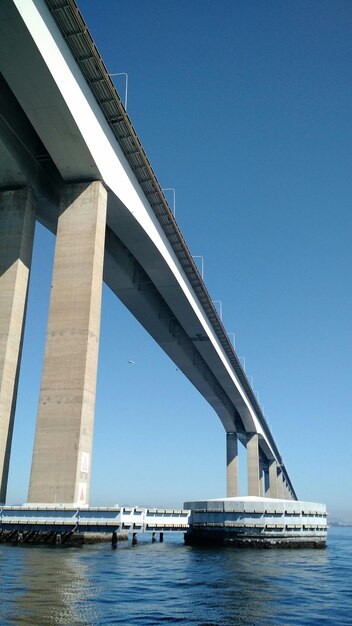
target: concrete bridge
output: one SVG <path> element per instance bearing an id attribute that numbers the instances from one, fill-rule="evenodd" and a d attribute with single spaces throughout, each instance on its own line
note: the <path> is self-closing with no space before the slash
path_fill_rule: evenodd
<path id="1" fill-rule="evenodd" d="M 238 496 L 238 441 L 246 446 L 248 465 L 248 495 L 297 500 L 295 491 L 262 411 L 172 213 L 141 144 L 74 0 L 2 0 L 0 14 L 0 455 L 0 503 L 5 501 L 30 268 L 35 219 L 57 234 L 50 306 L 28 502 L 85 506 L 89 501 L 89 492 L 102 285 L 103 279 L 216 411 L 226 431 L 227 467 L 227 497 Z"/>

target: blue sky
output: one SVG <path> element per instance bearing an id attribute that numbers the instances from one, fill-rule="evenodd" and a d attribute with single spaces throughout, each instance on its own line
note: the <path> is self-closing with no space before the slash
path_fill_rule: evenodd
<path id="1" fill-rule="evenodd" d="M 78 4 L 109 71 L 129 73 L 128 111 L 162 186 L 176 188 L 176 217 L 193 255 L 204 255 L 206 284 L 214 300 L 222 300 L 224 326 L 236 335 L 236 349 L 245 362 L 299 498 L 326 502 L 331 514 L 352 520 L 351 478 L 352 474 L 351 296 L 352 100 L 352 6 L 350 2 L 317 0 L 306 1 L 158 0 L 79 0 Z M 225 495 L 225 432 L 216 414 L 113 295 L 104 286 L 91 504 L 181 505 L 183 501 Z M 55 237 L 37 227 L 8 496 L 9 503 L 26 501 L 43 355 Z M 241 491 L 246 494 L 245 455 L 240 451 Z M 115 78 L 117 88 L 124 94 L 123 78 Z"/>

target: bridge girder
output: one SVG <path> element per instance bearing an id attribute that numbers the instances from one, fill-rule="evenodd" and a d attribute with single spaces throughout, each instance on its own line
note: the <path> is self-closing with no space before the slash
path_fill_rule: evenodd
<path id="1" fill-rule="evenodd" d="M 47 9 L 52 2 L 41 0 L 20 5 L 19 0 L 4 0 L 0 22 L 0 68 L 21 110 L 15 123 L 6 110 L 0 121 L 1 137 L 1 154 L 13 165 L 7 171 L 0 165 L 1 185 L 32 183 L 38 198 L 38 219 L 55 232 L 57 219 L 58 195 L 63 184 L 74 181 L 102 180 L 109 191 L 106 249 L 104 275 L 107 283 L 155 338 L 158 331 L 154 330 L 156 305 L 171 311 L 168 337 L 161 345 L 214 407 L 227 431 L 238 430 L 244 439 L 245 432 L 258 432 L 262 454 L 269 460 L 275 458 L 281 465 L 281 458 L 264 418 L 257 419 L 258 409 L 255 398 L 246 396 L 241 385 L 232 373 L 231 357 L 214 340 L 204 341 L 204 325 L 193 287 L 184 282 L 181 265 L 165 236 L 147 201 L 159 193 L 153 181 L 140 185 L 136 180 L 134 171 L 148 172 L 148 168 L 139 162 L 138 140 L 134 139 L 134 147 L 126 148 L 125 155 L 110 132 L 113 124 L 129 121 L 127 117 L 107 123 L 105 104 L 98 105 L 94 85 L 89 85 L 67 47 Z M 134 272 L 138 263 L 148 279 L 140 290 L 133 281 L 128 287 L 118 284 L 111 268 L 116 269 L 115 253 L 120 243 L 133 258 Z M 149 319 L 143 319 L 134 297 L 137 291 L 146 301 L 150 298 Z M 46 25 L 38 27 L 38 33 L 29 32 L 28 14 L 34 10 Z M 135 150 L 136 162 L 126 160 L 126 150 Z M 55 73 L 55 63 L 61 64 L 62 80 Z M 67 80 L 78 98 L 65 91 Z M 21 130 L 14 132 L 17 123 Z M 3 123 L 11 118 L 11 125 Z M 189 300 L 183 298 L 187 291 Z M 94 128 L 88 128 L 93 120 Z"/>

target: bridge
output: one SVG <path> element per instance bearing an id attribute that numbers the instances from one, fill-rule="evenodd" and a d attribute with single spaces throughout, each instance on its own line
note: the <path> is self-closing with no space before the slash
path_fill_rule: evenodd
<path id="1" fill-rule="evenodd" d="M 226 433 L 227 497 L 238 497 L 238 442 L 247 448 L 248 495 L 297 501 L 296 493 L 264 415 L 133 126 L 74 0 L 2 0 L 0 18 L 0 467 L 0 503 L 5 503 L 31 261 L 35 219 L 57 235 L 47 335 L 28 499 L 29 504 L 88 506 L 89 494 L 102 283 L 106 283 L 216 411 Z"/>

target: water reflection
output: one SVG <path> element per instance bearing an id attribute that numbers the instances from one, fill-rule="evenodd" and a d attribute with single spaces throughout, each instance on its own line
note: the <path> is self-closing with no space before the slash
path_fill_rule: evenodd
<path id="1" fill-rule="evenodd" d="M 180 541 L 166 539 L 163 544 L 152 544 L 150 537 L 133 548 L 130 543 L 120 544 L 113 552 L 108 544 L 79 548 L 12 547 L 0 545 L 0 624 L 35 626 L 58 625 L 93 625 L 154 626 L 159 624 L 209 626 L 324 626 L 347 626 L 352 612 L 352 531 L 344 540 L 343 535 L 330 542 L 328 550 L 260 550 L 215 548 L 211 549 L 185 546 Z"/>
<path id="2" fill-rule="evenodd" d="M 92 591 L 96 592 L 95 587 L 92 583 L 86 563 L 81 558 L 81 550 L 77 549 L 54 548 L 22 546 L 21 547 L 1 546 L 0 559 L 2 623 L 17 625 L 35 626 L 63 624 L 77 625 L 90 624 L 96 621 L 94 607 L 91 603 Z M 7 602 L 2 601 L 5 593 L 7 597 Z M 10 570 L 10 577 L 6 574 Z"/>

